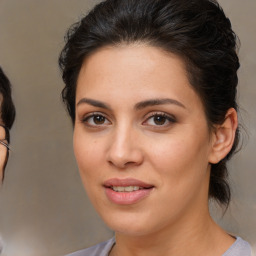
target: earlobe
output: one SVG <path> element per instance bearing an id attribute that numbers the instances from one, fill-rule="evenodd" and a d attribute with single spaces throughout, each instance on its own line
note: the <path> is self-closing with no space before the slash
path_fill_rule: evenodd
<path id="1" fill-rule="evenodd" d="M 229 153 L 232 148 L 234 141 L 236 133 L 237 125 L 238 127 L 237 113 L 235 109 L 231 108 L 227 111 L 225 119 L 223 123 L 215 126 L 215 130 L 213 132 L 211 153 L 209 157 L 209 162 L 213 164 L 215 164 L 222 160 Z"/>

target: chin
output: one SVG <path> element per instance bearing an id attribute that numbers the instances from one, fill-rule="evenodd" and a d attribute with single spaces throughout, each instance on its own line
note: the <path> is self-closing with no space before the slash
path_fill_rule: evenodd
<path id="1" fill-rule="evenodd" d="M 155 218 L 148 213 L 141 211 L 136 210 L 132 211 L 123 210 L 123 211 L 114 212 L 104 211 L 104 214 L 100 213 L 101 217 L 107 226 L 111 229 L 117 233 L 118 233 L 129 236 L 141 236 L 148 235 L 148 234 L 156 232 L 159 228 L 159 223 L 157 222 L 154 223 L 154 219 L 156 219 L 156 216 Z"/>

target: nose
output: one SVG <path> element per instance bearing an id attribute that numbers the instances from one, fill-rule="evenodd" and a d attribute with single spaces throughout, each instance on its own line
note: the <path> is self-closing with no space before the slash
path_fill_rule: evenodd
<path id="1" fill-rule="evenodd" d="M 108 150 L 107 157 L 107 161 L 112 165 L 118 168 L 119 169 L 125 169 L 129 167 L 132 167 L 140 165 L 143 161 L 143 157 L 142 146 L 140 142 L 139 144 L 138 136 L 136 136 L 136 132 L 132 128 L 124 127 L 125 128 L 120 128 L 115 131 L 113 135 L 112 140 L 110 143 L 111 144 Z"/>

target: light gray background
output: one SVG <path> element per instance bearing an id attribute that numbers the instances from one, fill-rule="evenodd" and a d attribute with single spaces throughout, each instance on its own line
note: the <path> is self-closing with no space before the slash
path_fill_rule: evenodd
<path id="1" fill-rule="evenodd" d="M 72 125 L 60 101 L 60 93 L 63 86 L 57 64 L 58 55 L 63 45 L 63 37 L 66 29 L 98 1 L 88 0 L 0 0 L 0 63 L 12 82 L 15 103 L 17 110 L 17 118 L 11 133 L 11 141 L 12 151 L 10 161 L 7 167 L 6 180 L 0 190 L 0 234 L 3 246 L 2 256 L 57 256 L 85 247 L 106 239 L 114 235 L 104 225 L 90 205 L 82 186 L 73 154 L 72 145 Z M 240 57 L 242 66 L 239 75 L 240 79 L 239 88 L 239 100 L 242 108 L 243 122 L 248 134 L 245 138 L 243 149 L 230 164 L 231 181 L 233 193 L 233 199 L 231 207 L 222 219 L 220 212 L 213 207 L 213 214 L 219 223 L 231 232 L 238 234 L 256 246 L 256 188 L 255 184 L 256 118 L 255 112 L 256 108 L 256 49 L 256 20 L 255 16 L 256 0 L 221 0 L 220 2 L 232 22 L 234 29 L 240 37 L 241 43 Z"/>

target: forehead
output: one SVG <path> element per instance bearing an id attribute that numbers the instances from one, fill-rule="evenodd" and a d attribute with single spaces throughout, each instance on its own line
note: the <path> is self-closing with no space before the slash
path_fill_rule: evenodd
<path id="1" fill-rule="evenodd" d="M 120 98 L 120 104 L 129 97 L 131 100 L 138 101 L 145 100 L 145 98 L 164 98 L 168 96 L 180 101 L 186 100 L 188 105 L 202 104 L 201 100 L 191 85 L 189 81 L 184 61 L 178 56 L 155 47 L 141 44 L 136 44 L 132 45 L 123 45 L 115 47 L 104 47 L 95 52 L 87 58 L 85 60 L 82 66 L 78 77 L 76 95 L 76 104 L 82 97 L 88 97 L 116 102 Z"/>
<path id="2" fill-rule="evenodd" d="M 150 46 L 138 44 L 132 45 L 124 45 L 116 47 L 106 47 L 100 49 L 85 59 L 80 71 L 77 84 L 77 91 L 80 92 L 81 88 L 86 87 L 87 91 L 96 87 L 103 89 L 110 89 L 111 84 L 115 90 L 122 89 L 122 86 L 128 83 L 131 90 L 136 90 L 149 88 L 152 84 L 155 87 L 163 87 L 168 83 L 172 83 L 187 85 L 191 88 L 187 75 L 184 62 L 181 58 L 176 55 L 166 52 L 158 48 Z"/>

